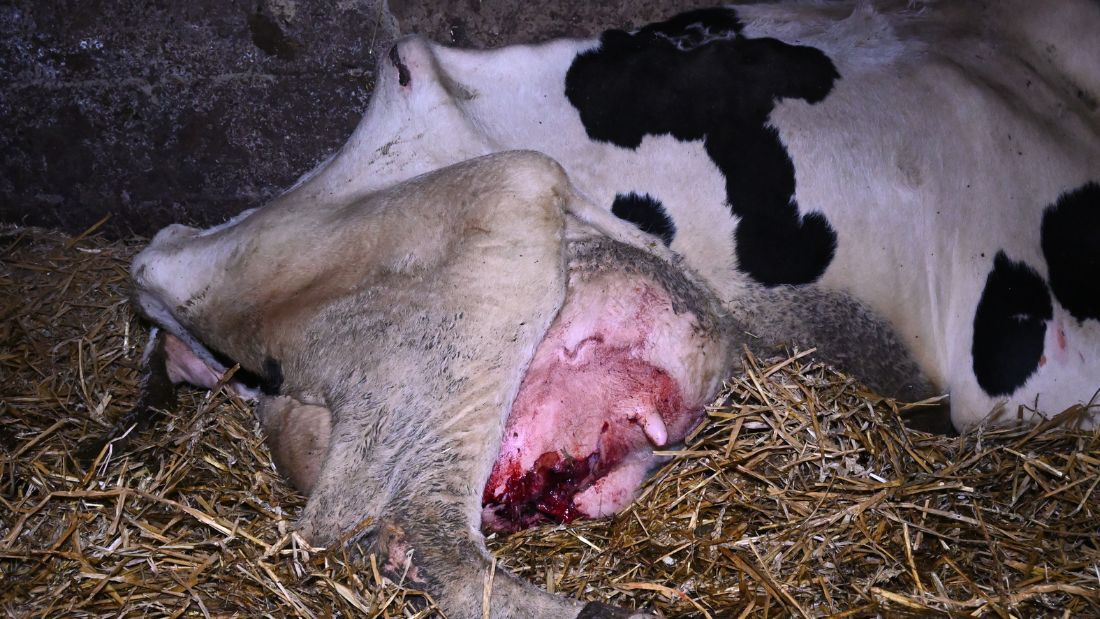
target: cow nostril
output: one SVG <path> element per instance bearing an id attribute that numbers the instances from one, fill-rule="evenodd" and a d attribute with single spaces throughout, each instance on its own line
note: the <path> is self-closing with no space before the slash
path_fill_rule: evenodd
<path id="1" fill-rule="evenodd" d="M 409 85 L 411 78 L 409 70 L 407 66 L 401 60 L 397 45 L 392 46 L 388 55 L 391 62 L 398 72 L 399 84 L 404 87 Z"/>

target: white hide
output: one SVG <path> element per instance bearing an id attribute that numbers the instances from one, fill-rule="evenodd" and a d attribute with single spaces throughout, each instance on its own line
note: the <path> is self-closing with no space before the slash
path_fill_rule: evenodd
<path id="1" fill-rule="evenodd" d="M 971 354 L 974 312 L 994 255 L 1002 249 L 1010 259 L 1046 268 L 1038 238 L 1043 210 L 1067 190 L 1100 178 L 1100 116 L 1095 103 L 1100 87 L 1100 2 L 1081 0 L 1041 3 L 1018 0 L 1011 2 L 886 2 L 757 4 L 735 7 L 749 37 L 773 37 L 788 43 L 816 47 L 830 57 L 841 76 L 824 102 L 812 105 L 800 100 L 779 101 L 770 119 L 795 165 L 800 213 L 823 212 L 839 236 L 836 256 L 820 282 L 849 292 L 889 319 L 930 377 L 950 391 L 956 425 L 976 424 L 998 404 L 1035 406 L 1051 414 L 1089 400 L 1100 385 L 1100 323 L 1074 320 L 1055 302 L 1055 319 L 1048 322 L 1045 364 L 1007 401 L 987 396 L 976 382 Z M 732 242 L 737 222 L 726 203 L 725 180 L 700 143 L 650 135 L 634 150 L 588 139 L 577 111 L 564 96 L 564 76 L 577 54 L 598 46 L 598 40 L 566 40 L 487 51 L 455 50 L 412 37 L 399 41 L 397 51 L 412 80 L 402 87 L 394 63 L 383 60 L 371 106 L 343 149 L 292 189 L 304 199 L 330 200 L 382 187 L 485 153 L 521 148 L 542 151 L 562 164 L 580 194 L 605 209 L 624 189 L 658 196 L 679 231 L 671 247 L 728 302 L 743 290 Z"/>

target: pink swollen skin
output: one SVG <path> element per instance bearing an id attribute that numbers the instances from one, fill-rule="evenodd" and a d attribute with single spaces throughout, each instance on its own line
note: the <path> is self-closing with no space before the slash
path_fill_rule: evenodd
<path id="1" fill-rule="evenodd" d="M 693 314 L 675 314 L 666 292 L 643 277 L 618 274 L 574 285 L 566 304 L 535 353 L 506 425 L 501 450 L 483 493 L 483 526 L 491 530 L 513 531 L 549 521 L 569 522 L 577 518 L 597 518 L 616 513 L 632 501 L 650 469 L 660 461 L 652 449 L 681 441 L 702 416 L 704 389 L 682 387 L 699 381 L 696 358 L 700 349 L 693 336 Z"/>

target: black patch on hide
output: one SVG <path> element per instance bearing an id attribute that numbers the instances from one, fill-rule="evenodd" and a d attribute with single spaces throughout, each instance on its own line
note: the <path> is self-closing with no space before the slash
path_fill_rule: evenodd
<path id="1" fill-rule="evenodd" d="M 708 155 L 724 176 L 730 212 L 740 219 L 735 234 L 738 269 L 765 285 L 812 283 L 822 275 L 835 255 L 837 236 L 827 219 L 817 212 L 801 216 L 795 198 L 795 168 L 776 131 L 767 125 L 777 100 L 797 98 L 812 104 L 823 100 L 840 76 L 830 59 L 818 49 L 788 44 L 772 38 L 744 38 L 735 10 L 711 9 L 689 12 L 631 33 L 612 29 L 602 34 L 599 47 L 577 55 L 566 75 L 565 94 L 578 111 L 589 138 L 635 150 L 646 135 L 670 135 L 681 141 L 702 141 Z"/>
<path id="2" fill-rule="evenodd" d="M 1036 271 L 1024 262 L 1013 262 L 1000 250 L 994 258 L 994 265 L 988 276 L 975 313 L 972 349 L 973 369 L 979 386 L 990 396 L 1009 396 L 1025 383 L 1038 367 L 1042 356 L 1047 322 L 1053 318 L 1052 300 L 1045 281 Z"/>
<path id="3" fill-rule="evenodd" d="M 1100 319 L 1100 184 L 1089 182 L 1074 190 L 1062 194 L 1055 203 L 1045 210 L 1041 227 L 1041 245 L 1049 270 L 1049 284 L 1055 298 L 1077 320 Z"/>
<path id="4" fill-rule="evenodd" d="M 648 194 L 639 195 L 632 192 L 628 194 L 617 194 L 612 207 L 612 213 L 621 219 L 633 224 L 643 231 L 659 237 L 666 246 L 670 245 L 675 235 L 675 225 L 668 215 L 661 202 Z"/>

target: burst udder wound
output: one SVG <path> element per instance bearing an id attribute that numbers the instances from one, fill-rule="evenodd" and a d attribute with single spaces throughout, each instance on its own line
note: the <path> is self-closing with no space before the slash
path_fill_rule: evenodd
<path id="1" fill-rule="evenodd" d="M 665 292 L 648 282 L 616 282 L 575 290 L 535 354 L 509 416 L 500 453 L 485 488 L 483 520 L 487 529 L 516 530 L 546 521 L 569 522 L 579 517 L 599 517 L 614 513 L 630 502 L 654 461 L 653 448 L 680 441 L 700 417 L 703 404 L 684 392 L 685 363 L 668 344 L 684 337 L 685 350 L 691 349 L 692 314 L 674 314 Z"/>

